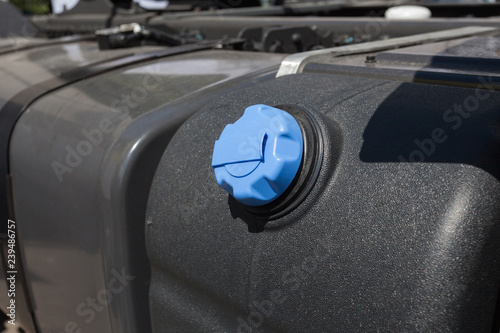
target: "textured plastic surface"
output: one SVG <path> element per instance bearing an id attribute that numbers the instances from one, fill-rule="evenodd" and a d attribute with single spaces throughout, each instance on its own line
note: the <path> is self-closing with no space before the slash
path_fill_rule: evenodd
<path id="1" fill-rule="evenodd" d="M 265 105 L 254 105 L 246 109 L 243 116 L 234 123 L 226 126 L 218 140 L 215 142 L 212 159 L 212 165 L 218 184 L 240 202 L 250 206 L 259 206 L 269 203 L 281 195 L 290 185 L 300 167 L 303 151 L 303 140 L 301 130 L 296 120 L 285 111 Z"/>
<path id="2" fill-rule="evenodd" d="M 40 332 L 59 332 L 67 330 L 68 323 L 76 322 L 75 331 L 90 332 L 151 332 L 148 297 L 150 269 L 145 250 L 144 225 L 146 205 L 154 173 L 167 144 L 180 125 L 203 106 L 239 85 L 246 86 L 275 75 L 274 69 L 261 71 L 271 65 L 278 65 L 283 56 L 278 56 L 220 50 L 198 52 L 154 60 L 83 80 L 50 93 L 36 101 L 20 118 L 14 130 L 10 146 L 10 157 L 16 218 L 20 231 L 19 245 L 27 270 L 27 279 Z M 96 299 L 97 291 L 104 290 L 110 287 L 113 292 L 111 302 L 97 311 L 86 303 L 87 298 Z M 95 317 L 90 321 L 84 311 L 95 311 Z M 74 312 L 83 301 L 80 314 Z M 136 93 L 143 90 L 148 93 L 142 96 Z M 81 147 L 90 147 L 91 151 L 83 151 Z M 64 168 L 54 168 L 56 162 Z M 8 67 L 14 60 L 3 65 Z"/>
<path id="3" fill-rule="evenodd" d="M 224 96 L 185 123 L 171 141 L 157 170 L 148 205 L 147 247 L 152 266 L 151 303 L 153 332 L 204 331 L 233 332 L 491 332 L 500 278 L 500 184 L 496 172 L 500 166 L 498 133 L 500 93 L 484 91 L 489 97 L 457 128 L 458 120 L 447 122 L 442 118 L 454 104 L 460 105 L 475 93 L 474 89 L 399 82 L 337 75 L 301 74 L 287 76 Z M 269 105 L 298 104 L 310 111 L 320 121 L 325 148 L 321 171 L 315 186 L 299 207 L 289 214 L 266 224 L 263 233 L 249 233 L 248 226 L 252 218 L 239 212 L 214 180 L 210 163 L 212 146 L 224 125 L 242 116 L 235 111 L 257 102 Z M 442 128 L 448 139 L 435 145 L 432 152 L 429 141 L 435 128 Z M 425 161 L 410 160 L 410 154 L 417 149 L 426 156 Z M 343 141 L 332 134 L 331 123 L 338 123 Z M 334 159 L 331 152 L 342 141 L 340 158 Z M 414 140 L 426 143 L 426 151 L 421 150 Z"/>

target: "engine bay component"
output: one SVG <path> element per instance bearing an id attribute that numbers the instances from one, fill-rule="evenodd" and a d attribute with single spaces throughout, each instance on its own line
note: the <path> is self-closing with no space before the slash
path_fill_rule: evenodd
<path id="1" fill-rule="evenodd" d="M 132 23 L 130 24 L 123 24 L 113 28 L 97 30 L 95 34 L 100 50 L 105 50 L 117 48 L 135 47 L 147 42 L 155 42 L 155 44 L 173 46 L 182 45 L 188 43 L 200 42 L 201 38 L 182 37 L 178 34 L 164 31 L 158 31 L 137 23 Z"/>

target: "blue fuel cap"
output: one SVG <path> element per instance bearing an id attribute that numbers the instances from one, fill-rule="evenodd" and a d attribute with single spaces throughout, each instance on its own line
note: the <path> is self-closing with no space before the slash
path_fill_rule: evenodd
<path id="1" fill-rule="evenodd" d="M 298 172 L 301 163 L 303 151 L 303 140 L 301 130 L 296 120 L 288 113 L 279 109 L 264 105 L 255 105 L 247 108 L 242 117 L 233 124 L 227 125 L 214 146 L 212 164 L 218 184 L 237 200 L 242 203 L 249 206 L 260 206 L 271 202 L 280 196 L 288 188 Z"/>

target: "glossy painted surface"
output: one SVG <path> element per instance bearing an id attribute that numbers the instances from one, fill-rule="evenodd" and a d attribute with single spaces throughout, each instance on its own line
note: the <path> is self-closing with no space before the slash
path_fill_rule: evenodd
<path id="1" fill-rule="evenodd" d="M 78 42 L 59 45 L 44 46 L 0 55 L 0 109 L 10 99 L 18 93 L 25 89 L 34 85 L 59 76 L 68 71 L 78 68 L 82 68 L 89 65 L 135 53 L 143 53 L 162 49 L 158 47 L 152 47 L 99 51 L 97 43 L 88 41 L 89 42 Z M 10 42 L 4 39 L 2 42 L 7 44 Z M 22 41 L 18 41 L 20 46 L 24 45 Z M 36 44 L 35 40 L 29 42 Z"/>

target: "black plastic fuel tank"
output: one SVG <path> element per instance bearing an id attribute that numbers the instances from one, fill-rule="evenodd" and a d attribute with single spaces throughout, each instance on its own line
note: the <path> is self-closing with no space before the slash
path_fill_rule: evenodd
<path id="1" fill-rule="evenodd" d="M 338 73 L 342 65 L 323 63 L 301 74 L 288 75 L 229 93 L 205 107 L 186 122 L 171 140 L 157 169 L 148 203 L 146 241 L 152 268 L 150 299 L 153 330 L 157 332 L 203 331 L 222 332 L 490 332 L 494 325 L 500 275 L 499 262 L 500 247 L 499 118 L 500 95 L 487 72 L 474 73 L 475 86 L 456 77 L 444 79 L 438 75 L 449 52 L 441 50 L 439 61 L 413 68 L 414 80 L 398 78 L 397 73 L 388 78 L 361 60 L 356 74 Z M 296 177 L 276 202 L 255 208 L 242 204 L 217 184 L 212 165 L 214 146 L 226 125 L 235 123 L 248 107 L 263 104 L 284 110 L 296 119 L 309 146 Z M 433 71 L 438 73 L 431 81 L 417 79 Z"/>
<path id="2" fill-rule="evenodd" d="M 148 297 L 150 269 L 145 249 L 144 230 L 145 213 L 150 185 L 158 162 L 167 144 L 180 125 L 203 106 L 223 92 L 272 78 L 283 56 L 252 53 L 243 54 L 227 50 L 205 50 L 184 54 L 144 57 L 126 66 L 114 63 L 123 60 L 122 52 L 100 52 L 95 41 L 72 45 L 54 46 L 20 52 L 4 56 L 3 71 L 13 87 L 0 97 L 9 100 L 15 94 L 39 83 L 25 79 L 31 72 L 41 73 L 36 79 L 45 87 L 45 80 L 55 81 L 59 73 L 49 70 L 55 62 L 79 70 L 80 61 L 100 61 L 95 66 L 109 67 L 109 71 L 94 73 L 89 77 L 54 88 L 31 103 L 19 116 L 12 129 L 12 139 L 1 143 L 10 148 L 8 153 L 16 222 L 19 226 L 19 251 L 23 253 L 27 284 L 32 302 L 32 310 L 40 332 L 80 331 L 85 332 L 150 332 Z M 17 62 L 38 54 L 41 58 L 29 65 L 23 76 L 17 75 L 15 69 L 23 66 Z M 59 50 L 60 56 L 55 56 L 49 49 Z M 91 72 L 87 66 L 81 73 Z M 172 47 L 161 52 L 175 51 Z"/>

